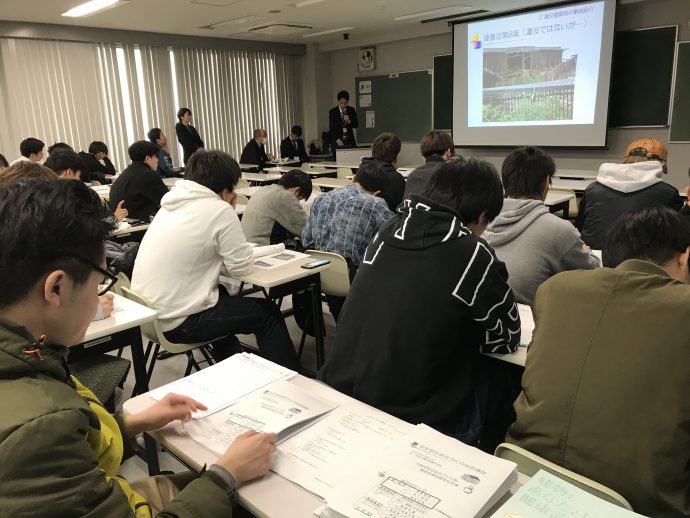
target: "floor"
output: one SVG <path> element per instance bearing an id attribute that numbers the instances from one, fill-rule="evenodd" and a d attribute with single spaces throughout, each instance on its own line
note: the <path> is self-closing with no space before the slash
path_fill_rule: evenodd
<path id="1" fill-rule="evenodd" d="M 164 385 L 181 377 L 186 369 L 186 355 L 177 355 L 165 360 L 157 362 L 149 385 L 151 389 Z M 121 474 L 127 479 L 133 481 L 148 476 L 147 466 L 143 460 L 135 456 L 122 463 Z M 308 336 L 306 342 L 301 361 L 303 367 L 310 370 L 316 370 L 315 342 L 313 337 Z M 326 337 L 325 341 L 326 352 L 327 354 L 333 341 L 335 333 L 335 322 L 328 310 L 327 306 L 323 305 Z M 159 452 L 160 470 L 176 472 L 187 469 L 165 452 Z M 125 383 L 123 392 L 118 390 L 116 397 L 116 405 L 119 411 L 124 403 L 130 396 L 134 386 L 134 377 L 131 368 L 129 375 Z M 302 334 L 293 317 L 289 315 L 286 319 L 287 328 L 297 351 Z M 251 346 L 256 346 L 254 335 L 238 335 L 240 341 Z M 281 309 L 285 310 L 291 308 L 291 300 L 288 296 L 283 302 Z M 130 359 L 129 350 L 125 349 L 123 356 Z M 258 293 L 250 296 L 263 296 Z M 196 359 L 202 359 L 200 353 Z"/>

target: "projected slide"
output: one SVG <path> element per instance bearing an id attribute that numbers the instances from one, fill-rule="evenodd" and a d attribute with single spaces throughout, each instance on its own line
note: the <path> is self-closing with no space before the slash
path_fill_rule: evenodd
<path id="1" fill-rule="evenodd" d="M 510 126 L 593 124 L 595 119 L 604 13 L 604 1 L 556 8 L 467 24 L 467 126 L 471 128 Z"/>

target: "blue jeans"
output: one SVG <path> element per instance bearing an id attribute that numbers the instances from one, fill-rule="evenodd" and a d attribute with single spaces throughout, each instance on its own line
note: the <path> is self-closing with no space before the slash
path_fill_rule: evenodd
<path id="1" fill-rule="evenodd" d="M 237 352 L 241 352 L 241 348 L 235 334 L 254 334 L 262 357 L 296 371 L 301 369 L 282 314 L 276 305 L 269 300 L 250 297 L 231 296 L 224 287 L 219 286 L 219 300 L 215 306 L 199 313 L 187 317 L 184 322 L 174 329 L 164 333 L 167 339 L 181 343 L 210 341 L 220 336 L 229 335 L 225 338 L 214 342 L 214 358 L 219 361 Z"/>

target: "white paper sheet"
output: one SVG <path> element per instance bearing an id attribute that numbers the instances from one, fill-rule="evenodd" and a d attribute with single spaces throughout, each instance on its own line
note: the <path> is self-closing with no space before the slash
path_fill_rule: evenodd
<path id="1" fill-rule="evenodd" d="M 382 456 L 355 471 L 327 497 L 328 508 L 338 514 L 352 518 L 364 516 L 371 518 L 423 518 L 471 517 L 481 516 L 486 509 L 508 490 L 517 477 L 516 464 L 491 456 L 442 434 L 424 425 L 419 425 L 389 448 Z"/>
<path id="2" fill-rule="evenodd" d="M 185 427 L 185 433 L 193 439 L 217 454 L 222 455 L 238 435 L 250 430 L 277 433 L 279 442 L 320 416 L 336 407 L 337 403 L 311 395 L 304 390 L 285 380 L 280 380 L 254 392 L 227 408 L 211 416 L 188 423 Z"/>
<path id="3" fill-rule="evenodd" d="M 531 341 L 535 325 L 532 311 L 530 306 L 523 304 L 517 304 L 521 322 L 521 333 L 520 346 L 528 346 Z"/>
<path id="4" fill-rule="evenodd" d="M 411 430 L 414 426 L 395 417 L 358 402 L 353 402 L 339 407 L 317 422 L 281 444 L 273 458 L 272 471 L 323 497 L 355 466 L 366 466 L 370 460 Z"/>
<path id="5" fill-rule="evenodd" d="M 236 354 L 221 362 L 193 374 L 151 391 L 149 395 L 154 399 L 159 400 L 169 393 L 177 393 L 193 398 L 208 407 L 208 411 L 198 412 L 193 415 L 193 419 L 200 419 L 216 412 L 228 406 L 249 393 L 282 378 L 290 378 L 297 373 L 253 354 L 243 353 Z"/>
<path id="6" fill-rule="evenodd" d="M 278 253 L 263 256 L 255 259 L 253 265 L 259 268 L 266 269 L 270 269 L 277 268 L 298 260 L 310 257 L 309 255 L 293 251 L 283 250 Z"/>

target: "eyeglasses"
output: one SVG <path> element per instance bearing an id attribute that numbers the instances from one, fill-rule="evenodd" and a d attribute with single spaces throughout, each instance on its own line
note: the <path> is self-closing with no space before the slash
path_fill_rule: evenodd
<path id="1" fill-rule="evenodd" d="M 77 254 L 65 254 L 68 256 L 78 259 L 98 273 L 103 274 L 104 278 L 99 284 L 98 289 L 98 296 L 103 295 L 109 291 L 118 280 L 118 277 L 113 273 L 105 269 Z"/>

